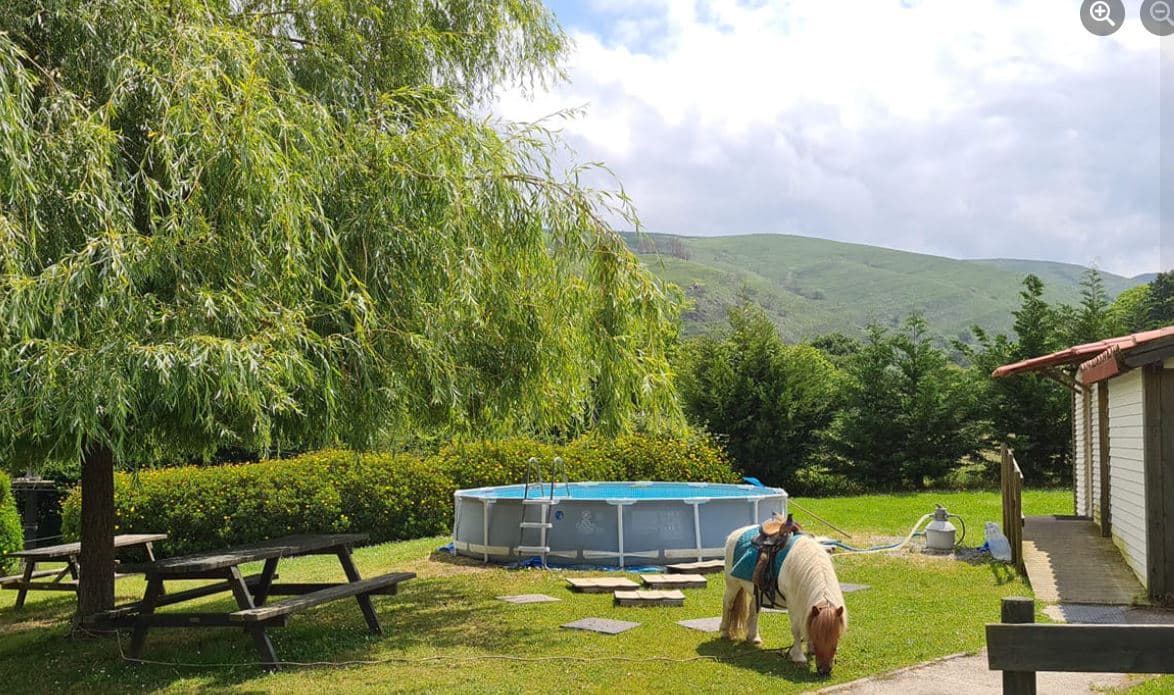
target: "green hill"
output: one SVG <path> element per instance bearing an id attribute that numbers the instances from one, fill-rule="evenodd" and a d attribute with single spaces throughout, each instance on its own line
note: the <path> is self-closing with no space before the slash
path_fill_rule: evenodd
<path id="1" fill-rule="evenodd" d="M 870 323 L 897 327 L 911 311 L 923 314 L 936 333 L 948 338 L 968 339 L 971 324 L 995 331 L 1009 331 L 1023 276 L 1033 272 L 1045 282 L 1048 301 L 1079 302 L 1079 279 L 1085 268 L 1071 264 L 1011 259 L 962 260 L 792 235 L 750 235 L 711 237 L 689 237 L 627 234 L 627 241 L 652 271 L 681 287 L 693 304 L 685 314 L 685 334 L 697 334 L 725 324 L 727 309 L 744 298 L 761 305 L 789 341 L 798 341 L 834 331 L 857 335 Z M 1136 280 L 1102 272 L 1107 291 L 1113 295 L 1140 282 Z"/>

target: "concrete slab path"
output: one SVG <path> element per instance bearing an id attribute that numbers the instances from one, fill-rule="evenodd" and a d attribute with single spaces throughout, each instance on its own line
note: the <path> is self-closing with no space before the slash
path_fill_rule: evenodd
<path id="1" fill-rule="evenodd" d="M 1049 516 L 1030 516 L 1025 519 L 1023 534 L 1023 555 L 1028 578 L 1037 599 L 1043 603 L 1074 603 L 1112 605 L 1129 605 L 1144 598 L 1144 590 L 1111 540 L 1101 536 L 1099 530 L 1091 521 Z"/>
<path id="2" fill-rule="evenodd" d="M 1002 695 L 1002 674 L 998 671 L 989 671 L 985 650 L 976 655 L 960 655 L 875 677 L 867 678 L 815 691 L 821 695 Z M 1137 680 L 1125 674 L 1067 673 L 1041 673 L 1036 675 L 1038 693 L 1062 693 L 1066 695 L 1082 695 L 1102 692 L 1107 687 L 1122 687 Z"/>

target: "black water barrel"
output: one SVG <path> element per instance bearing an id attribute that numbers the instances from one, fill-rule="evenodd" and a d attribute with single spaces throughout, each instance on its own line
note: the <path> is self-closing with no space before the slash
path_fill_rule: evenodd
<path id="1" fill-rule="evenodd" d="M 61 503 L 67 491 L 60 489 L 55 481 L 27 476 L 12 479 L 12 488 L 17 507 L 21 515 L 26 549 L 61 543 Z"/>

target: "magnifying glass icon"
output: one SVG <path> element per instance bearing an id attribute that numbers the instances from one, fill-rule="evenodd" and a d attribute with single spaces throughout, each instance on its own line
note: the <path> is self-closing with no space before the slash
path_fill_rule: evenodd
<path id="1" fill-rule="evenodd" d="M 1149 6 L 1149 16 L 1156 22 L 1163 23 L 1174 26 L 1174 11 L 1166 0 L 1158 0 Z"/>
<path id="2" fill-rule="evenodd" d="M 1111 17 L 1111 9 L 1108 3 L 1104 0 L 1098 0 L 1090 5 L 1089 10 L 1090 18 L 1095 21 L 1104 22 L 1115 28 L 1117 24 Z M 1166 12 L 1164 16 L 1169 18 L 1171 14 L 1169 5 L 1163 0 L 1159 0 L 1154 6 L 1151 6 L 1151 17 L 1157 4 L 1164 5 Z"/>

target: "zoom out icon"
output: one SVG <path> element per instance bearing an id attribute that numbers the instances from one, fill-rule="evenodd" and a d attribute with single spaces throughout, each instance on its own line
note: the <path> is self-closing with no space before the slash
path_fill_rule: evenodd
<path id="1" fill-rule="evenodd" d="M 1174 3 L 1170 0 L 1143 0 L 1139 15 L 1143 25 L 1149 32 L 1159 36 L 1167 36 L 1174 33 Z"/>

